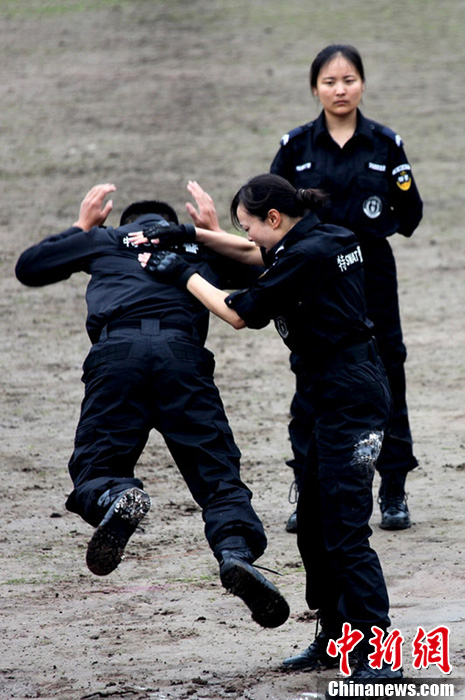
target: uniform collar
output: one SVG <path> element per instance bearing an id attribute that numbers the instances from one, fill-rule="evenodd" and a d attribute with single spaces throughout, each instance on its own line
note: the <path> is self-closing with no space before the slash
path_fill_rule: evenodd
<path id="1" fill-rule="evenodd" d="M 121 226 L 117 227 L 117 230 L 124 234 L 125 232 L 137 230 L 137 226 L 142 229 L 158 224 L 167 225 L 169 224 L 161 215 L 153 213 L 147 213 L 139 216 L 135 221 L 128 223 L 124 224 Z"/>
<path id="2" fill-rule="evenodd" d="M 361 136 L 373 142 L 373 135 L 370 123 L 363 115 L 359 109 L 357 109 L 357 124 L 355 132 L 352 138 Z M 324 111 L 322 111 L 314 123 L 314 139 L 317 140 L 320 138 L 331 138 L 326 125 L 326 121 Z"/>
<path id="3" fill-rule="evenodd" d="M 151 223 L 158 223 L 162 222 L 166 224 L 169 224 L 163 216 L 159 214 L 155 213 L 147 213 L 139 216 L 133 223 L 139 225 Z"/>
<path id="4" fill-rule="evenodd" d="M 302 218 L 299 222 L 288 231 L 285 235 L 267 254 L 271 259 L 275 259 L 279 250 L 286 249 L 291 245 L 306 236 L 310 230 L 318 226 L 321 222 L 318 216 L 313 213 L 309 213 Z"/>

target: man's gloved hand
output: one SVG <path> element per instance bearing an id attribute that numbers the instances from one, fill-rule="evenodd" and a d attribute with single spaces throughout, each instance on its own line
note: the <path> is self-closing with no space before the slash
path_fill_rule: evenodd
<path id="1" fill-rule="evenodd" d="M 151 253 L 152 254 L 146 265 L 146 270 L 151 274 L 164 280 L 181 286 L 185 286 L 189 278 L 197 271 L 192 267 L 179 255 L 173 252 L 165 251 Z"/>
<path id="2" fill-rule="evenodd" d="M 156 225 L 143 229 L 143 233 L 150 243 L 155 240 L 157 240 L 159 244 L 174 244 L 194 242 L 196 237 L 196 231 L 194 226 L 190 224 L 171 224 L 167 225 Z"/>

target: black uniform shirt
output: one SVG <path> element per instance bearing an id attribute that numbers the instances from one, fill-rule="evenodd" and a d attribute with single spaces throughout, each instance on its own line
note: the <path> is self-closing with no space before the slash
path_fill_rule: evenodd
<path id="1" fill-rule="evenodd" d="M 344 228 L 328 224 L 322 224 L 316 215 L 310 213 L 300 221 L 286 235 L 265 257 L 268 267 L 252 287 L 229 295 L 225 302 L 235 310 L 250 328 L 262 328 L 273 318 L 278 331 L 286 345 L 304 359 L 320 358 L 337 350 L 367 340 L 372 335 L 372 324 L 366 318 L 362 256 L 360 247 L 353 233 Z"/>
<path id="2" fill-rule="evenodd" d="M 273 161 L 270 171 L 284 177 L 297 188 L 321 188 L 331 196 L 321 215 L 322 220 L 344 226 L 355 232 L 359 239 L 389 236 L 396 232 L 410 237 L 422 218 L 422 201 L 413 177 L 411 168 L 404 151 L 401 138 L 391 130 L 365 117 L 358 110 L 356 131 L 342 149 L 331 137 L 326 127 L 324 112 L 315 120 L 293 130 L 282 138 L 280 148 Z"/>
<path id="3" fill-rule="evenodd" d="M 86 326 L 90 338 L 93 343 L 99 339 L 102 328 L 111 321 L 157 317 L 165 322 L 196 329 L 203 343 L 208 329 L 208 311 L 188 291 L 155 279 L 144 270 L 138 261 L 138 253 L 145 248 L 129 246 L 124 234 L 158 223 L 161 217 L 148 214 L 141 217 L 136 222 L 116 229 L 109 227 L 94 227 L 88 232 L 74 226 L 59 234 L 45 239 L 22 253 L 16 265 L 16 274 L 19 281 L 30 286 L 41 286 L 69 278 L 75 272 L 83 271 L 90 275 L 86 296 L 88 312 Z M 221 288 L 236 289 L 250 283 L 257 275 L 257 270 L 222 257 L 197 244 L 184 244 L 178 252 L 209 281 Z"/>

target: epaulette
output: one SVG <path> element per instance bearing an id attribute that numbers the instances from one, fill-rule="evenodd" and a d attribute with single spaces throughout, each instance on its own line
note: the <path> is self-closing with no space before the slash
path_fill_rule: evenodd
<path id="1" fill-rule="evenodd" d="M 281 139 L 280 144 L 284 146 L 292 139 L 301 134 L 309 130 L 313 125 L 313 121 L 297 127 L 293 129 L 284 135 Z"/>
<path id="2" fill-rule="evenodd" d="M 373 130 L 379 131 L 381 134 L 394 141 L 398 147 L 403 146 L 403 141 L 400 135 L 388 127 L 382 125 L 374 121 L 370 121 L 370 128 Z"/>

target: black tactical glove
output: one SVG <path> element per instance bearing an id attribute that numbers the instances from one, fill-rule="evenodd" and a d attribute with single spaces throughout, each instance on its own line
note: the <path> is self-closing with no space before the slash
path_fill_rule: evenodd
<path id="1" fill-rule="evenodd" d="M 196 235 L 195 227 L 193 225 L 175 224 L 163 225 L 159 224 L 143 229 L 144 234 L 150 243 L 154 239 L 158 239 L 160 245 L 169 244 L 189 243 L 195 241 Z"/>
<path id="2" fill-rule="evenodd" d="M 164 280 L 181 286 L 185 286 L 189 278 L 197 271 L 192 267 L 179 255 L 173 252 L 163 251 L 152 253 L 152 254 L 147 264 L 146 269 L 149 273 Z"/>

